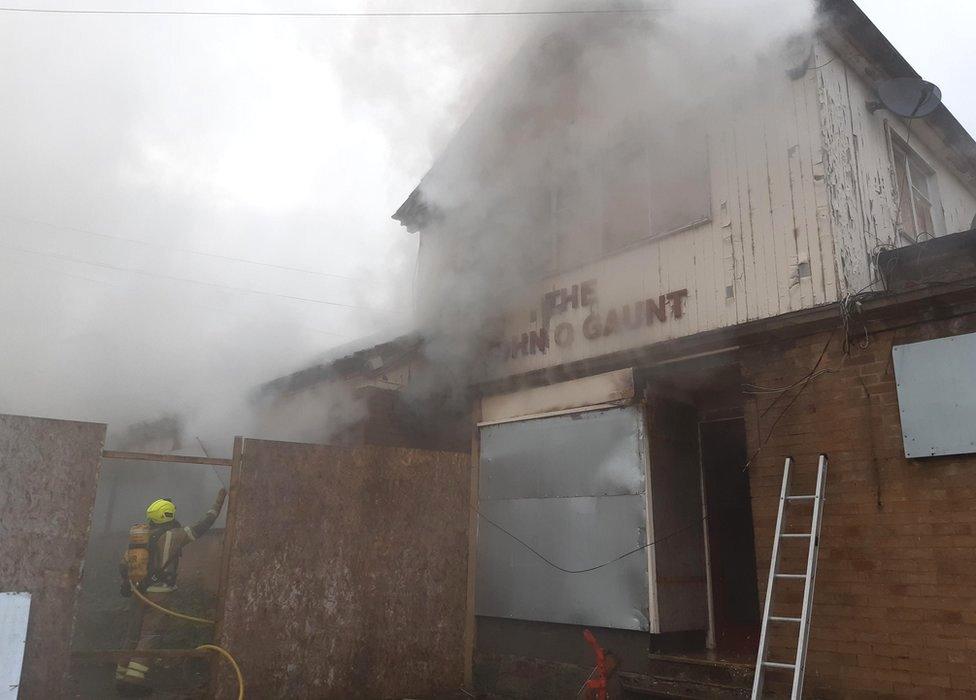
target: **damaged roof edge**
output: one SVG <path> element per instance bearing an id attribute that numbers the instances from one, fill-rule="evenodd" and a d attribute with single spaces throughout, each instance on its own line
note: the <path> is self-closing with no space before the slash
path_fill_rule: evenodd
<path id="1" fill-rule="evenodd" d="M 432 212 L 424 197 L 421 189 L 422 185 L 418 185 L 391 217 L 405 227 L 409 233 L 415 233 L 425 226 L 430 220 Z"/>
<path id="2" fill-rule="evenodd" d="M 365 371 L 369 372 L 388 369 L 390 365 L 410 357 L 423 346 L 423 337 L 418 333 L 411 333 L 400 336 L 388 341 L 369 346 L 337 358 L 319 363 L 259 385 L 253 393 L 253 399 L 258 400 L 298 392 L 326 381 L 347 378 Z M 383 360 L 378 369 L 370 364 L 370 360 L 375 358 Z"/>
<path id="3" fill-rule="evenodd" d="M 865 76 L 869 81 L 889 77 L 921 77 L 911 65 L 853 0 L 817 0 L 818 10 L 830 21 L 819 30 L 823 33 L 837 32 L 852 46 L 856 48 L 871 65 L 875 74 Z M 956 156 L 953 165 L 965 178 L 969 187 L 976 191 L 976 141 L 945 105 L 941 104 L 925 121 Z M 443 156 L 439 156 L 425 176 L 391 217 L 412 233 L 419 231 L 431 221 L 435 214 L 433 206 L 423 198 L 423 182 Z"/>

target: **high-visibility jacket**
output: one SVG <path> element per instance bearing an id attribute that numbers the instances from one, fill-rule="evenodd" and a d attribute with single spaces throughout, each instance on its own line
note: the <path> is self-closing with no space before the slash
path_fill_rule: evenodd
<path id="1" fill-rule="evenodd" d="M 210 509 L 201 520 L 192 526 L 182 526 L 178 520 L 162 525 L 152 525 L 150 533 L 148 576 L 140 587 L 142 592 L 159 593 L 169 592 L 175 589 L 179 564 L 182 548 L 208 531 L 218 517 L 219 511 L 216 507 Z M 124 554 L 119 570 L 124 578 L 127 574 L 127 566 Z"/>

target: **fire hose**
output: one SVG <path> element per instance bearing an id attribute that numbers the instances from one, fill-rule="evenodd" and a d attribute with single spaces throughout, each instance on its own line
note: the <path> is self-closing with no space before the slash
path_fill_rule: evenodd
<path id="1" fill-rule="evenodd" d="M 160 611 L 168 615 L 178 618 L 201 624 L 216 624 L 213 620 L 191 616 L 170 610 L 150 600 L 139 591 L 137 586 L 132 586 L 131 590 L 136 597 L 144 604 Z M 211 644 L 204 644 L 196 647 L 196 650 L 204 650 L 215 651 L 225 658 L 232 666 L 236 676 L 238 688 L 238 700 L 243 700 L 245 687 L 242 673 L 236 661 L 228 651 L 217 645 Z"/>

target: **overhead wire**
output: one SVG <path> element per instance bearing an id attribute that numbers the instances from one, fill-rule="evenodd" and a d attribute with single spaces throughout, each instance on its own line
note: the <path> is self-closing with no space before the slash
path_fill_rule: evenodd
<path id="1" fill-rule="evenodd" d="M 243 314 L 226 309 L 202 304 L 195 302 L 186 302 L 181 305 L 220 313 L 221 314 L 254 321 L 266 321 L 266 319 L 251 315 Z M 74 274 L 68 271 L 42 265 L 39 268 L 49 272 L 93 283 L 106 285 L 114 287 L 123 287 L 121 283 Z M 349 338 L 349 335 L 326 330 L 304 324 L 298 324 L 297 327 L 312 332 L 339 338 Z"/>
<path id="2" fill-rule="evenodd" d="M 0 217 L 13 221 L 47 227 L 52 229 L 82 234 L 94 237 L 123 241 L 140 245 L 155 247 L 184 254 L 200 256 L 299 273 L 333 278 L 349 281 L 356 281 L 356 277 L 266 262 L 174 246 L 169 246 L 156 242 L 131 237 L 105 233 L 77 227 L 63 225 L 30 218 L 16 216 L 5 213 L 0 213 Z"/>
<path id="3" fill-rule="evenodd" d="M 506 10 L 402 11 L 251 11 L 244 10 L 224 11 L 194 10 L 130 10 L 8 7 L 0 7 L 0 12 L 31 14 L 104 15 L 234 17 L 311 18 L 391 18 L 402 17 L 406 18 L 537 16 L 580 15 L 635 15 L 655 13 L 665 11 L 667 7 L 647 8 L 628 8 L 537 10 Z"/>
<path id="4" fill-rule="evenodd" d="M 765 387 L 760 385 L 750 384 L 746 383 L 742 385 L 743 389 L 743 393 L 755 394 L 772 393 L 780 393 L 788 390 L 806 381 L 824 374 L 837 372 L 835 369 L 825 368 L 806 375 L 792 384 L 780 387 Z"/>
<path id="5" fill-rule="evenodd" d="M 88 260 L 65 254 L 41 251 L 0 243 L 0 248 L 12 250 L 24 253 L 97 267 L 144 276 L 221 289 L 243 293 L 262 295 L 357 310 L 372 311 L 381 311 L 379 309 L 315 298 L 284 294 L 189 278 L 182 277 L 101 262 Z"/>

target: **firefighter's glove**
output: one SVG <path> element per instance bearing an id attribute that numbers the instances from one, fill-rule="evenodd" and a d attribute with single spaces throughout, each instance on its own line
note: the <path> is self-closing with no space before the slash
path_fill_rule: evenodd
<path id="1" fill-rule="evenodd" d="M 131 583 L 128 579 L 124 579 L 120 586 L 120 595 L 127 598 L 132 596 L 132 590 Z"/>

